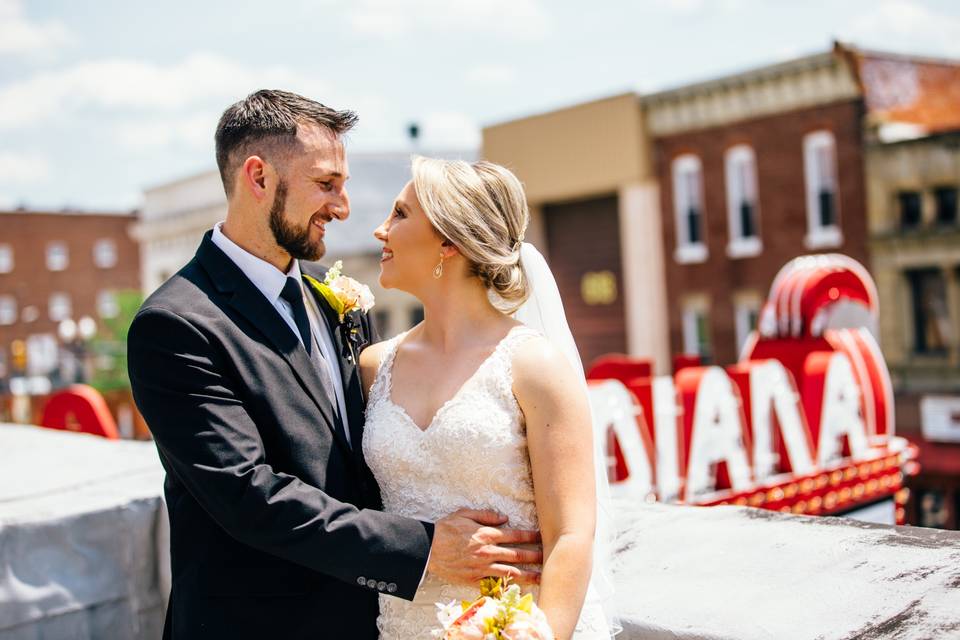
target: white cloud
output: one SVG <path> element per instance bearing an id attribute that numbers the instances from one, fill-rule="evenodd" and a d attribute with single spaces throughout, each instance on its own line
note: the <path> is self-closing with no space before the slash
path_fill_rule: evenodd
<path id="1" fill-rule="evenodd" d="M 960 18 L 952 15 L 941 14 L 921 5 L 903 0 L 886 0 L 865 11 L 853 21 L 843 33 L 844 38 L 862 46 L 871 46 L 888 50 L 911 52 L 923 52 L 947 56 L 960 56 Z"/>
<path id="2" fill-rule="evenodd" d="M 682 13 L 692 13 L 701 9 L 704 3 L 703 0 L 657 0 L 657 4 L 666 9 Z"/>
<path id="3" fill-rule="evenodd" d="M 157 113 L 179 111 L 215 99 L 220 103 L 226 100 L 240 98 L 251 90 L 266 86 L 279 86 L 317 96 L 321 89 L 314 80 L 279 66 L 256 68 L 246 66 L 213 54 L 199 53 L 169 66 L 139 60 L 119 59 L 82 62 L 60 70 L 43 72 L 25 80 L 0 88 L 0 128 L 21 127 L 40 123 L 52 117 L 89 110 L 104 114 L 114 114 L 126 111 Z"/>
<path id="4" fill-rule="evenodd" d="M 35 183 L 45 180 L 50 176 L 50 165 L 46 158 L 35 154 L 10 152 L 0 152 L 0 175 L 6 185 Z"/>
<path id="5" fill-rule="evenodd" d="M 71 35 L 65 26 L 58 22 L 50 22 L 42 24 L 30 22 L 24 14 L 21 0 L 0 0 L 0 55 L 11 55 L 42 54 L 47 53 L 68 43 L 72 40 Z"/>
<path id="6" fill-rule="evenodd" d="M 485 86 L 509 84 L 516 79 L 517 74 L 515 68 L 504 66 L 486 65 L 472 68 L 467 72 L 466 77 L 467 81 L 471 84 Z"/>
<path id="7" fill-rule="evenodd" d="M 476 33 L 510 37 L 523 40 L 532 40 L 544 37 L 552 29 L 552 21 L 538 0 L 358 0 L 351 4 L 347 14 L 348 25 L 356 32 L 367 35 L 391 37 L 421 31 L 451 33 Z"/>
<path id="8" fill-rule="evenodd" d="M 481 131 L 475 119 L 461 113 L 449 112 L 432 112 L 421 120 L 421 144 L 423 149 L 450 150 L 458 150 L 462 149 L 471 150 L 479 148 L 481 140 Z"/>
<path id="9" fill-rule="evenodd" d="M 674 12 L 682 14 L 688 14 L 699 13 L 709 11 L 719 11 L 723 13 L 734 13 L 748 8 L 751 2 L 757 2 L 755 0 L 656 0 L 656 4 L 665 9 Z"/>
<path id="10" fill-rule="evenodd" d="M 216 111 L 203 110 L 199 112 L 174 116 L 158 116 L 121 121 L 113 128 L 116 141 L 125 148 L 136 150 L 148 150 L 176 145 L 197 149 L 212 148 L 213 136 L 220 113 Z"/>

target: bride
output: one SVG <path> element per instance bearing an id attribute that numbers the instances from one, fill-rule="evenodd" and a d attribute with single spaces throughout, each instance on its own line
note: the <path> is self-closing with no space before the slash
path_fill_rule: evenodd
<path id="1" fill-rule="evenodd" d="M 415 157 L 412 179 L 398 195 L 392 212 L 374 234 L 383 244 L 380 284 L 414 294 L 424 305 L 424 320 L 409 331 L 365 350 L 359 359 L 368 401 L 362 451 L 381 488 L 385 511 L 432 522 L 462 507 L 496 511 L 507 517 L 509 527 L 541 530 L 544 561 L 539 586 L 532 589 L 558 639 L 609 639 L 610 631 L 591 578 L 596 512 L 596 494 L 592 426 L 582 373 L 563 348 L 511 316 L 530 297 L 530 266 L 543 258 L 522 240 L 529 220 L 523 187 L 510 171 L 489 162 L 466 163 Z M 381 594 L 378 626 L 382 640 L 431 638 L 430 630 L 438 627 L 435 603 L 477 598 L 479 576 L 451 575 L 431 557 L 424 579 L 412 603 Z M 546 269 L 554 295 L 557 287 Z"/>

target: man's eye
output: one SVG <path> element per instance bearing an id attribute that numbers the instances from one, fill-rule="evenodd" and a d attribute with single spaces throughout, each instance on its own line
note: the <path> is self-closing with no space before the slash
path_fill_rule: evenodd
<path id="1" fill-rule="evenodd" d="M 328 181 L 323 181 L 319 183 L 322 189 L 326 191 L 330 191 L 331 190 L 333 186 L 332 182 Z"/>

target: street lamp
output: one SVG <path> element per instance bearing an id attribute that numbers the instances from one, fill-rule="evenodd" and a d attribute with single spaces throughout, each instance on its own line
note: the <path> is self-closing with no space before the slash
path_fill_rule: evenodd
<path id="1" fill-rule="evenodd" d="M 76 368 L 72 376 L 72 382 L 78 382 L 82 383 L 86 381 L 86 345 L 96 334 L 97 328 L 95 320 L 89 316 L 84 316 L 76 321 L 68 317 L 58 324 L 58 333 L 61 340 L 75 360 Z"/>

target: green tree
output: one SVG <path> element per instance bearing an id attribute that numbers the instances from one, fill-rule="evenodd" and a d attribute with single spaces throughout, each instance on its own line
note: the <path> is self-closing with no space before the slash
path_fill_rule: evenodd
<path id="1" fill-rule="evenodd" d="M 134 316 L 145 299 L 139 290 L 124 290 L 115 293 L 118 312 L 111 318 L 102 318 L 97 334 L 90 344 L 90 350 L 94 365 L 94 374 L 90 384 L 102 393 L 131 388 L 127 372 L 127 335 Z"/>

